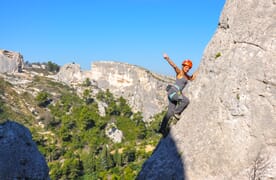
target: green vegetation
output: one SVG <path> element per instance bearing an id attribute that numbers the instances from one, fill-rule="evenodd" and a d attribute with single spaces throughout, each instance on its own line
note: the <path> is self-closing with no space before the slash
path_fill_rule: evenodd
<path id="1" fill-rule="evenodd" d="M 237 101 L 238 100 L 240 100 L 240 94 L 236 94 Z"/>
<path id="2" fill-rule="evenodd" d="M 59 72 L 60 68 L 58 64 L 57 66 L 57 64 L 52 62 L 53 61 L 48 61 L 46 64 L 47 70 L 50 72 L 54 72 L 55 73 Z"/>
<path id="3" fill-rule="evenodd" d="M 219 58 L 221 55 L 221 53 L 219 52 L 215 55 L 215 59 Z"/>
<path id="4" fill-rule="evenodd" d="M 28 126 L 30 125 L 29 121 L 33 121 L 33 118 L 30 113 L 23 113 L 26 112 L 26 106 L 22 103 L 22 99 L 24 98 L 28 98 L 28 97 L 25 93 L 21 94 L 19 94 L 14 90 L 12 85 L 9 83 L 4 80 L 6 79 L 0 78 L 0 123 L 4 122 L 8 119 L 15 119 L 25 125 Z"/>
<path id="5" fill-rule="evenodd" d="M 83 81 L 83 86 L 86 86 L 87 87 L 91 85 L 92 84 L 89 78 L 86 78 L 84 82 Z"/>
<path id="6" fill-rule="evenodd" d="M 24 63 L 24 69 L 28 69 L 34 72 L 41 74 L 48 75 L 53 74 L 57 74 L 60 70 L 60 66 L 55 63 L 51 61 L 45 62 L 31 62 L 33 63 L 26 61 Z"/>
<path id="7" fill-rule="evenodd" d="M 94 97 L 92 97 L 90 88 L 86 85 L 81 97 L 76 94 L 74 90 L 66 86 L 42 77 L 36 77 L 28 87 L 40 89 L 40 92 L 33 96 L 29 91 L 22 94 L 18 94 L 13 90 L 12 85 L 8 84 L 1 80 L 0 82 L 0 116 L 1 120 L 9 118 L 17 121 L 29 127 L 41 153 L 45 156 L 49 166 L 51 179 L 122 179 L 135 179 L 139 172 L 144 162 L 151 154 L 161 137 L 155 132 L 162 118 L 164 112 L 154 117 L 152 123 L 144 123 L 141 112 L 133 112 L 125 99 L 121 97 L 117 98 L 109 91 L 101 91 Z M 105 129 L 109 123 L 114 123 L 117 128 L 122 131 L 124 137 L 121 143 L 114 143 L 105 135 Z M 100 116 L 97 102 L 100 101 L 108 105 L 105 109 L 105 116 Z M 27 105 L 34 108 L 37 115 L 24 107 Z M 5 100 L 1 98 L 5 93 L 10 95 Z M 43 123 L 44 127 L 38 127 L 38 121 Z M 12 103 L 12 99 L 16 99 L 16 103 Z M 149 146 L 153 148 L 150 150 L 146 149 Z M 12 109 L 18 109 L 17 112 Z"/>
<path id="8" fill-rule="evenodd" d="M 142 119 L 141 113 L 133 113 L 123 98 L 116 99 L 109 91 L 101 92 L 96 97 L 108 104 L 105 117 L 100 117 L 98 113 L 98 108 L 95 102 L 88 104 L 76 96 L 68 95 L 63 95 L 58 103 L 49 107 L 54 117 L 54 122 L 50 122 L 47 128 L 59 136 L 58 143 L 50 144 L 40 145 L 42 152 L 61 152 L 58 157 L 55 153 L 56 160 L 49 161 L 49 165 L 51 170 L 51 179 L 74 179 L 82 177 L 85 179 L 94 178 L 106 178 L 110 176 L 114 177 L 119 177 L 123 176 L 131 179 L 138 175 L 139 169 L 144 161 L 150 154 L 140 151 L 144 146 L 139 147 L 139 143 L 143 141 L 146 136 L 147 132 L 146 126 Z M 115 123 L 118 128 L 124 133 L 124 138 L 123 143 L 115 144 L 108 139 L 105 134 L 105 127 L 111 121 Z M 66 159 L 61 168 L 60 159 Z M 55 119 L 60 119 L 59 124 Z M 66 146 L 66 151 L 62 150 Z M 51 147 L 54 149 L 47 149 Z"/>
<path id="9" fill-rule="evenodd" d="M 45 107 L 49 104 L 48 100 L 49 102 L 49 94 L 46 92 L 41 92 L 36 96 L 35 100 L 37 101 L 37 105 L 41 107 Z"/>

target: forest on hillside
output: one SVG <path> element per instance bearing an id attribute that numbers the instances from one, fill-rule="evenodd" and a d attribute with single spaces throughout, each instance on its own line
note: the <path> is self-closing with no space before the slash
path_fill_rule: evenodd
<path id="1" fill-rule="evenodd" d="M 31 82 L 18 93 L 17 88 L 2 77 L 0 81 L 0 122 L 10 119 L 18 122 L 26 126 L 31 130 L 34 140 L 38 146 L 39 150 L 44 156 L 49 166 L 51 179 L 85 179 L 89 180 L 94 179 L 135 179 L 145 161 L 151 154 L 161 137 L 156 131 L 164 113 L 157 114 L 150 123 L 145 123 L 140 112 L 133 112 L 125 99 L 121 97 L 116 97 L 108 90 L 101 90 L 94 97 L 91 92 L 92 87 L 89 82 L 83 82 L 82 87 L 84 90 L 81 95 L 77 93 L 75 89 L 42 76 L 35 76 Z M 113 142 L 105 133 L 108 124 L 114 124 L 114 127 L 122 131 L 123 137 L 122 142 L 118 143 Z M 100 115 L 98 104 L 100 102 L 106 104 L 104 116 Z M 36 93 L 31 92 L 36 88 Z"/>

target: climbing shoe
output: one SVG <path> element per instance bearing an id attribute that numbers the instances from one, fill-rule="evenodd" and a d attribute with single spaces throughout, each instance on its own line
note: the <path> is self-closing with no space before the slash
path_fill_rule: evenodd
<path id="1" fill-rule="evenodd" d="M 178 121 L 180 118 L 180 114 L 174 114 L 174 116 Z"/>
<path id="2" fill-rule="evenodd" d="M 179 119 L 175 118 L 171 118 L 171 119 L 168 124 L 169 128 L 170 127 L 174 125 L 177 124 L 177 123 Z"/>

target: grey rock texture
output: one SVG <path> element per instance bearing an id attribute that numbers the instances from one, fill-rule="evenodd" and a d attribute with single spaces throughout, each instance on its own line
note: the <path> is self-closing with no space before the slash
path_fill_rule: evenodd
<path id="1" fill-rule="evenodd" d="M 159 75 L 151 72 L 143 68 L 129 64 L 109 61 L 100 61 L 92 63 L 91 78 L 96 81 L 99 87 L 104 89 L 108 89 L 116 96 L 121 96 L 128 100 L 131 107 L 136 111 L 142 112 L 145 121 L 148 121 L 154 115 L 161 112 L 167 105 L 166 87 L 169 83 L 173 82 L 173 79 L 169 77 Z"/>
<path id="2" fill-rule="evenodd" d="M 21 72 L 23 68 L 24 63 L 23 56 L 20 54 L 19 53 L 5 50 L 0 50 L 0 73 L 10 73 Z"/>
<path id="3" fill-rule="evenodd" d="M 44 158 L 38 150 L 35 143 L 32 140 L 31 134 L 29 130 L 23 126 L 15 122 L 8 121 L 0 125 L 0 179 L 3 180 L 31 179 L 40 180 L 48 180 L 49 176 L 48 174 L 49 170 L 46 162 Z"/>
<path id="4" fill-rule="evenodd" d="M 196 80 L 189 85 L 187 94 L 191 102 L 176 125 L 172 127 L 170 133 L 159 145 L 153 154 L 143 166 L 138 179 L 157 179 L 168 176 L 168 171 L 177 174 L 177 179 L 200 180 L 221 180 L 276 179 L 276 52 L 276 2 L 272 0 L 227 0 L 220 18 L 218 28 L 212 39 L 205 50 L 199 69 L 199 74 Z M 182 172 L 175 164 L 180 158 L 182 162 Z M 167 141 L 174 142 L 170 147 Z M 165 147 L 168 153 L 163 152 Z M 173 151 L 176 147 L 177 152 Z"/>
<path id="5" fill-rule="evenodd" d="M 181 158 L 181 153 L 178 152 L 178 149 L 173 139 L 169 137 L 161 140 L 157 146 L 151 157 L 147 160 L 146 164 L 143 168 L 138 177 L 137 180 L 181 180 L 185 179 L 186 175 L 185 174 L 185 168 L 183 162 Z"/>

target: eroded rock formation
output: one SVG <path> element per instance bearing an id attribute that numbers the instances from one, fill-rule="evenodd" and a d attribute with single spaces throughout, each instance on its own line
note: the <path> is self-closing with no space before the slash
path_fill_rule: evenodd
<path id="1" fill-rule="evenodd" d="M 167 100 L 165 88 L 166 88 L 167 84 L 173 81 L 171 78 L 153 73 L 143 68 L 136 66 L 124 63 L 113 62 L 107 61 L 103 61 L 99 62 L 94 62 L 92 65 L 91 76 L 97 83 L 99 87 L 105 89 L 109 89 L 114 95 L 121 96 L 128 100 L 129 104 L 135 111 L 139 111 L 143 113 L 144 120 L 148 120 L 152 116 L 156 114 L 161 112 L 167 105 Z"/>
<path id="2" fill-rule="evenodd" d="M 198 78 L 190 84 L 187 94 L 191 102 L 187 109 L 183 112 L 181 120 L 171 129 L 169 136 L 161 141 L 154 153 L 144 165 L 138 179 L 158 179 L 169 176 L 168 172 L 176 179 L 201 180 L 244 179 L 276 179 L 276 52 L 276 3 L 272 0 L 227 0 L 220 18 L 218 29 L 205 50 L 199 69 Z M 179 171 L 179 164 L 173 163 L 177 161 L 182 160 L 182 171 Z M 168 141 L 174 141 L 173 145 L 167 147 Z M 163 152 L 165 147 L 168 153 Z M 171 150 L 177 148 L 177 152 Z"/>
<path id="3" fill-rule="evenodd" d="M 166 88 L 167 84 L 172 82 L 174 80 L 170 77 L 164 76 L 153 73 L 143 68 L 137 66 L 124 63 L 109 61 L 100 61 L 92 63 L 92 69 L 89 71 L 81 71 L 79 64 L 68 64 L 62 67 L 60 71 L 57 75 L 57 79 L 70 85 L 83 83 L 87 78 L 91 81 L 93 85 L 105 90 L 109 89 L 111 93 L 118 97 L 122 96 L 126 99 L 135 112 L 139 111 L 142 112 L 145 121 L 149 121 L 151 117 L 158 113 L 162 112 L 167 105 Z"/>
<path id="4" fill-rule="evenodd" d="M 0 50 L 0 73 L 9 73 L 22 72 L 23 67 L 24 63 L 23 56 L 19 53 L 14 52 L 5 50 Z"/>

